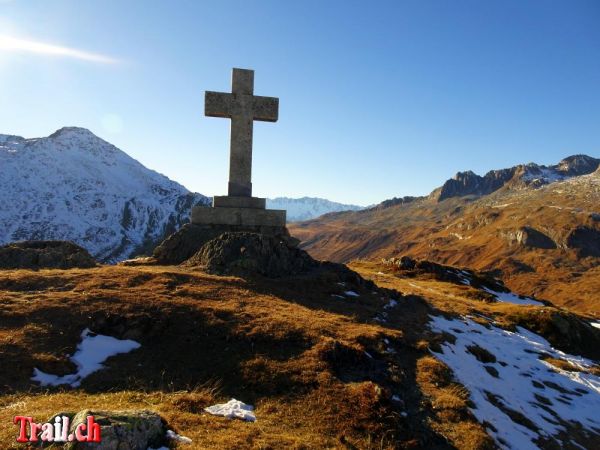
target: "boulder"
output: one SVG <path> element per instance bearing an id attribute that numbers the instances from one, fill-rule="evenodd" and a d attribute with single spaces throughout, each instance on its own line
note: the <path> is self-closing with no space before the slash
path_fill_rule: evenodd
<path id="1" fill-rule="evenodd" d="M 231 232 L 246 232 L 262 234 L 266 236 L 270 236 L 286 242 L 290 247 L 295 247 L 299 244 L 298 240 L 290 236 L 286 227 L 267 227 L 263 226 L 249 227 L 245 227 L 222 225 L 199 225 L 187 223 L 179 230 L 171 235 L 154 250 L 153 256 L 158 264 L 180 264 L 187 260 L 197 253 L 204 244 L 211 240 L 216 238 L 224 233 Z"/>
<path id="2" fill-rule="evenodd" d="M 566 247 L 578 250 L 580 255 L 584 257 L 589 256 L 600 257 L 600 231 L 595 228 L 584 226 L 578 226 L 569 233 L 566 239 Z"/>
<path id="3" fill-rule="evenodd" d="M 22 241 L 8 244 L 4 246 L 0 247 L 0 268 L 5 269 L 34 269 L 34 270 L 47 268 L 54 269 L 89 268 L 96 266 L 96 262 L 87 250 L 71 242 L 65 241 Z"/>
<path id="4" fill-rule="evenodd" d="M 556 244 L 550 237 L 543 233 L 529 226 L 525 226 L 516 231 L 515 237 L 518 243 L 526 247 L 544 249 L 553 249 L 558 248 Z"/>
<path id="5" fill-rule="evenodd" d="M 248 273 L 256 273 L 269 277 L 278 277 L 305 273 L 320 266 L 319 262 L 310 257 L 305 251 L 289 244 L 286 240 L 273 236 L 258 233 L 238 232 L 228 232 L 206 242 L 199 251 L 186 261 L 183 265 L 190 266 L 202 266 L 207 272 L 217 274 Z"/>
<path id="6" fill-rule="evenodd" d="M 100 426 L 101 443 L 75 442 L 67 444 L 66 448 L 70 450 L 85 450 L 89 449 L 100 450 L 145 450 L 149 448 L 159 448 L 164 444 L 167 429 L 163 420 L 157 413 L 146 410 L 99 411 L 86 409 L 79 412 L 72 418 L 70 432 L 74 432 L 76 426 L 86 421 L 87 416 L 93 416 L 96 423 Z"/>

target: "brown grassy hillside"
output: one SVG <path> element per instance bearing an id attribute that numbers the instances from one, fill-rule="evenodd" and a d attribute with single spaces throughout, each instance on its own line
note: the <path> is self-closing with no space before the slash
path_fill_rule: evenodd
<path id="1" fill-rule="evenodd" d="M 503 188 L 487 196 L 452 197 L 439 202 L 434 196 L 387 207 L 383 205 L 369 210 L 329 214 L 314 220 L 290 225 L 291 233 L 303 241 L 303 247 L 316 258 L 345 262 L 360 258 L 377 260 L 383 257 L 406 255 L 448 264 L 495 272 L 514 291 L 547 299 L 575 310 L 600 317 L 600 184 L 600 172 L 594 174 L 581 176 L 543 186 L 538 189 Z"/>
<path id="2" fill-rule="evenodd" d="M 377 284 L 342 282 L 329 270 L 281 280 L 211 276 L 194 269 L 177 267 L 101 267 L 84 270 L 11 270 L 0 273 L 0 441 L 4 448 L 25 448 L 14 442 L 16 431 L 11 418 L 17 414 L 29 414 L 43 421 L 59 411 L 76 411 L 83 408 L 116 409 L 148 408 L 160 413 L 172 429 L 193 439 L 193 445 L 180 448 L 219 449 L 255 448 L 340 449 L 445 448 L 476 449 L 494 448 L 493 441 L 470 411 L 469 391 L 456 381 L 451 370 L 434 356 L 444 336 L 431 333 L 426 325 L 431 314 L 481 314 L 508 328 L 524 323 L 551 339 L 556 308 L 488 303 L 475 288 L 439 281 L 426 276 L 402 277 L 377 264 L 360 263 L 352 267 Z M 42 388 L 30 380 L 34 367 L 57 375 L 74 371 L 70 359 L 83 328 L 99 333 L 140 342 L 140 349 L 109 358 L 104 369 L 87 377 L 79 388 L 62 387 Z M 202 408 L 233 397 L 256 406 L 257 423 L 249 423 L 207 415 Z M 556 338 L 559 348 L 584 354 L 591 352 L 566 336 Z M 596 445 L 598 437 L 594 433 L 578 438 L 580 443 Z M 351 288 L 358 296 L 344 294 Z M 397 304 L 389 309 L 390 298 Z"/>
<path id="3" fill-rule="evenodd" d="M 366 291 L 349 285 L 344 287 L 328 274 L 277 281 L 260 279 L 250 281 L 229 277 L 218 277 L 176 267 L 104 267 L 86 270 L 3 271 L 0 280 L 0 441 L 4 448 L 17 448 L 13 414 L 30 414 L 42 421 L 60 410 L 150 408 L 161 412 L 172 428 L 194 440 L 194 448 L 359 448 L 386 449 L 400 447 L 450 448 L 447 440 L 428 423 L 432 410 L 422 405 L 424 393 L 414 387 L 419 374 L 418 361 L 429 353 L 417 344 L 430 308 L 418 298 L 408 301 L 395 314 L 396 326 L 381 326 L 372 319 L 386 302 L 388 293 L 377 288 Z M 74 371 L 67 356 L 73 353 L 82 329 L 88 327 L 97 333 L 140 341 L 141 349 L 108 359 L 107 368 L 88 377 L 79 388 L 40 388 L 30 380 L 34 367 L 57 375 Z M 202 408 L 233 397 L 256 406 L 257 423 L 252 424 L 205 415 Z M 461 403 L 454 408 L 460 417 L 456 426 L 467 434 L 454 437 L 455 442 L 471 442 L 476 448 L 490 440 Z M 382 352 L 382 339 L 388 339 L 403 350 L 392 357 Z M 334 297 L 351 288 L 358 291 L 361 297 L 351 300 Z M 392 393 L 402 398 L 402 406 L 390 400 Z M 411 412 L 407 418 L 400 415 L 402 410 Z"/>

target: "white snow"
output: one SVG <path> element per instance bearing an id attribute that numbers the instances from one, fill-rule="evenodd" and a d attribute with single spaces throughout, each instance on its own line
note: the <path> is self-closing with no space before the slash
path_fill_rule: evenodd
<path id="1" fill-rule="evenodd" d="M 344 292 L 344 295 L 348 297 L 359 297 L 359 294 L 354 291 L 350 290 Z"/>
<path id="2" fill-rule="evenodd" d="M 469 390 L 476 408 L 471 410 L 480 422 L 493 424 L 496 430 L 487 429 L 501 448 L 508 449 L 538 449 L 533 440 L 540 436 L 553 437 L 566 429 L 561 422 L 576 422 L 593 433 L 593 429 L 600 430 L 600 377 L 587 373 L 562 371 L 539 358 L 540 354 L 547 354 L 554 358 L 565 360 L 582 369 L 593 366 L 594 362 L 578 356 L 569 355 L 555 349 L 542 337 L 519 327 L 517 332 L 510 332 L 494 326 L 486 327 L 466 318 L 450 320 L 441 316 L 431 317 L 430 327 L 435 332 L 448 332 L 456 337 L 456 343 L 445 342 L 442 346 L 443 353 L 434 355 L 453 369 L 456 379 Z M 466 348 L 477 344 L 496 356 L 496 362 L 485 364 L 479 361 Z M 530 421 L 539 433 L 514 421 L 493 403 L 499 403 L 520 414 Z M 493 367 L 498 373 L 498 379 L 489 373 L 484 366 Z"/>
<path id="3" fill-rule="evenodd" d="M 209 200 L 200 194 L 192 194 L 186 188 L 162 175 L 145 167 L 122 151 L 85 129 L 71 127 L 61 129 L 49 137 L 34 139 L 0 136 L 0 239 L 0 244 L 21 240 L 35 239 L 68 240 L 81 245 L 100 261 L 115 262 L 130 257 L 132 252 L 144 242 L 161 238 L 170 223 L 177 228 L 189 220 L 191 201 L 205 203 Z"/>
<path id="4" fill-rule="evenodd" d="M 266 205 L 268 209 L 283 209 L 287 211 L 287 217 L 288 221 L 301 221 L 315 218 L 327 213 L 352 210 L 351 211 L 364 209 L 364 207 L 355 205 L 339 203 L 320 198 L 307 197 L 297 198 L 278 197 L 273 199 L 266 199 Z"/>
<path id="5" fill-rule="evenodd" d="M 229 402 L 223 404 L 219 404 L 205 408 L 204 410 L 210 414 L 222 416 L 232 419 L 237 418 L 247 421 L 253 422 L 256 421 L 256 417 L 253 411 L 254 407 L 232 398 Z"/>
<path id="6" fill-rule="evenodd" d="M 336 294 L 332 294 L 330 295 L 334 298 L 345 299 L 345 297 L 341 295 Z"/>
<path id="7" fill-rule="evenodd" d="M 531 305 L 542 306 L 545 305 L 541 302 L 529 297 L 521 297 L 513 293 L 509 292 L 500 292 L 492 290 L 486 287 L 482 287 L 485 291 L 495 296 L 499 302 L 506 302 L 521 305 Z"/>
<path id="8" fill-rule="evenodd" d="M 190 444 L 192 443 L 192 439 L 188 438 L 189 437 L 182 436 L 176 433 L 172 430 L 167 430 L 166 435 L 167 438 L 179 442 Z"/>
<path id="9" fill-rule="evenodd" d="M 31 380 L 39 382 L 43 386 L 55 386 L 68 384 L 74 387 L 78 387 L 83 379 L 104 367 L 102 363 L 110 357 L 122 353 L 127 353 L 142 346 L 137 342 L 132 340 L 120 340 L 110 336 L 94 334 L 87 328 L 81 333 L 81 341 L 78 345 L 74 354 L 70 359 L 78 368 L 77 373 L 60 376 L 46 373 L 34 367 L 34 374 Z"/>
<path id="10" fill-rule="evenodd" d="M 598 322 L 590 322 L 591 326 L 592 326 L 596 328 L 600 329 L 600 321 L 596 321 Z"/>
<path id="11" fill-rule="evenodd" d="M 557 171 L 555 168 L 542 166 L 536 166 L 534 167 L 530 167 L 523 176 L 523 180 L 530 181 L 534 181 L 538 180 L 547 183 L 552 183 L 563 180 L 567 177 L 565 175 Z"/>

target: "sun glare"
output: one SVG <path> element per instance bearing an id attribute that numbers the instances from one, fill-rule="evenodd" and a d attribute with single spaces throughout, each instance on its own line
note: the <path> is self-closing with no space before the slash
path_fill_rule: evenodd
<path id="1" fill-rule="evenodd" d="M 44 55 L 50 56 L 71 58 L 105 64 L 113 64 L 118 62 L 116 59 L 103 55 L 66 47 L 30 40 L 23 39 L 7 35 L 0 35 L 0 52 L 28 53 Z"/>

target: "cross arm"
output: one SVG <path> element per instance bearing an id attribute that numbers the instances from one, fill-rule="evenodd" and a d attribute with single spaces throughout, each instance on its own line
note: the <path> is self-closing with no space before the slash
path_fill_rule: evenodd
<path id="1" fill-rule="evenodd" d="M 233 94 L 209 91 L 205 91 L 205 116 L 231 118 L 233 111 Z"/>
<path id="2" fill-rule="evenodd" d="M 279 99 L 277 98 L 271 97 L 253 96 L 253 119 L 259 121 L 276 122 L 278 119 L 278 111 Z"/>

